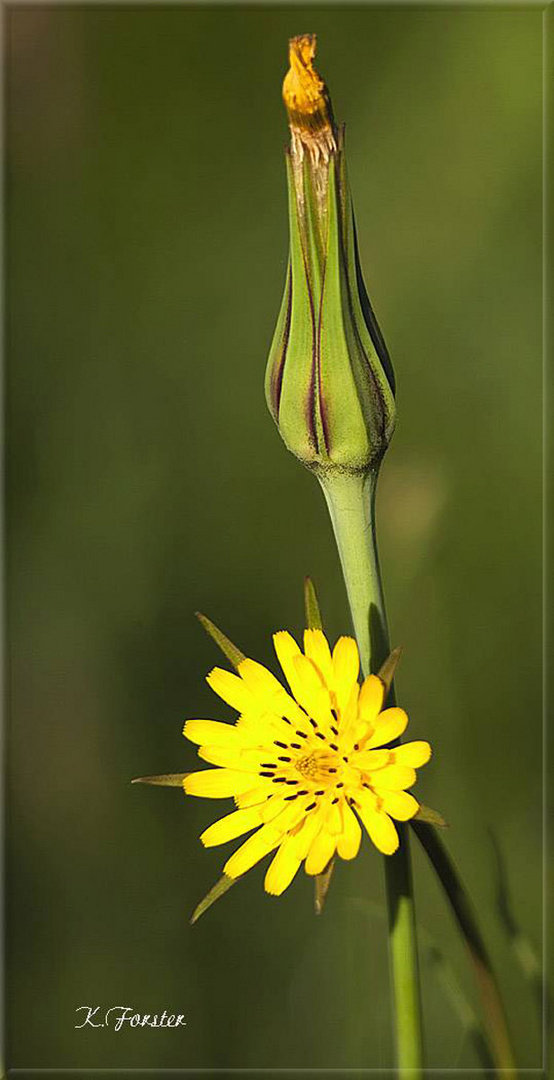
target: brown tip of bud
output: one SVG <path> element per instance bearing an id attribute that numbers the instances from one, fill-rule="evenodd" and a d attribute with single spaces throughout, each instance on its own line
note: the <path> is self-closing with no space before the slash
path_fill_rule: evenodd
<path id="1" fill-rule="evenodd" d="M 283 84 L 283 98 L 287 110 L 292 136 L 297 138 L 308 148 L 328 152 L 335 147 L 334 132 L 334 124 L 330 99 L 326 85 L 313 66 L 313 61 L 316 51 L 316 34 L 307 34 L 291 38 L 289 44 L 289 59 L 290 67 Z"/>

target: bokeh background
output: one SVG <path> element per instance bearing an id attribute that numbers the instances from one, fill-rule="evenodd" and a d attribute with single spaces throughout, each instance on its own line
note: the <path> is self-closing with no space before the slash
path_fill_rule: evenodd
<path id="1" fill-rule="evenodd" d="M 536 992 L 508 939 L 497 903 L 497 866 L 490 829 L 500 847 L 514 917 L 531 950 L 541 951 L 541 12 L 535 8 L 26 7 L 6 10 L 7 268 L 7 587 L 9 686 L 8 943 L 8 1065 L 21 1068 L 390 1068 L 392 1049 L 381 859 L 367 842 L 357 863 L 338 867 L 323 918 L 314 918 L 311 883 L 301 874 L 281 901 L 264 897 L 260 868 L 246 877 L 192 930 L 187 916 L 220 873 L 222 851 L 203 851 L 196 837 L 220 807 L 168 790 L 130 786 L 134 775 L 190 769 L 196 758 L 180 734 L 185 716 L 231 717 L 203 681 L 218 656 L 192 614 L 204 609 L 248 652 L 271 665 L 271 631 L 302 628 L 302 576 L 314 575 L 331 635 L 350 627 L 337 558 L 319 486 L 284 450 L 262 399 L 264 366 L 283 287 L 287 250 L 283 148 L 288 134 L 279 95 L 289 35 L 310 30 L 319 34 L 319 66 L 331 87 L 337 116 L 347 121 L 349 161 L 366 282 L 396 367 L 399 421 L 379 487 L 380 540 L 393 642 L 405 645 L 398 689 L 416 737 L 429 737 L 436 751 L 418 792 L 449 819 L 448 842 L 474 897 L 501 980 L 520 1066 L 540 1066 L 541 1034 Z M 442 896 L 420 851 L 414 850 L 428 1057 L 435 1069 L 482 1067 L 483 1058 L 467 1026 L 477 1005 L 470 971 Z M 74 1029 L 77 1007 L 84 1004 L 182 1012 L 189 1023 L 176 1031 Z"/>

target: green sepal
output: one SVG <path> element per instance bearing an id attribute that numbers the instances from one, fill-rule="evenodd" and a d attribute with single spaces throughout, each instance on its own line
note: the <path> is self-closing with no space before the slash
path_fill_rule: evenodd
<path id="1" fill-rule="evenodd" d="M 231 878 L 224 874 L 209 891 L 199 903 L 194 910 L 190 919 L 190 924 L 192 925 L 197 922 L 200 917 L 235 884 L 236 879 Z"/>
<path id="2" fill-rule="evenodd" d="M 176 774 L 164 774 L 134 778 L 131 783 L 139 783 L 157 786 L 181 787 L 189 773 L 180 773 Z"/>
<path id="3" fill-rule="evenodd" d="M 324 871 L 316 876 L 315 881 L 315 886 L 314 907 L 316 915 L 321 915 L 329 889 L 335 866 L 335 856 L 333 856 Z"/>
<path id="4" fill-rule="evenodd" d="M 338 159 L 339 177 L 339 187 L 342 194 L 344 253 L 349 302 L 352 314 L 352 322 L 359 344 L 359 352 L 363 360 L 365 391 L 360 394 L 367 423 L 371 425 L 381 424 L 383 438 L 387 445 L 393 434 L 396 418 L 395 387 L 394 372 L 386 346 L 369 300 L 362 273 L 359 259 L 354 212 L 346 168 L 346 160 L 342 137 Z"/>
<path id="5" fill-rule="evenodd" d="M 236 646 L 229 639 L 209 618 L 200 612 L 196 612 L 196 616 L 208 634 L 235 668 L 237 669 L 240 663 L 246 659 L 245 654 Z"/>
<path id="6" fill-rule="evenodd" d="M 275 422 L 279 423 L 279 409 L 284 368 L 290 331 L 292 292 L 292 272 L 289 260 L 286 277 L 285 288 L 276 327 L 271 345 L 266 369 L 265 384 L 265 393 L 267 404 Z"/>
<path id="7" fill-rule="evenodd" d="M 315 427 L 314 404 L 315 309 L 303 240 L 301 233 L 293 168 L 290 155 L 286 155 L 288 185 L 291 287 L 289 331 L 278 405 L 278 424 L 281 435 L 288 448 L 306 464 L 314 464 L 318 457 Z"/>
<path id="8" fill-rule="evenodd" d="M 448 824 L 440 813 L 423 804 L 419 804 L 419 808 L 413 819 L 439 828 L 449 828 Z"/>
<path id="9" fill-rule="evenodd" d="M 326 457 L 335 465 L 361 471 L 372 461 L 373 453 L 363 412 L 357 377 L 360 362 L 349 310 L 342 249 L 336 171 L 333 164 L 329 171 L 327 210 L 327 252 L 319 318 L 317 350 L 319 365 L 317 384 L 319 412 L 325 436 Z"/>
<path id="10" fill-rule="evenodd" d="M 323 623 L 315 586 L 311 577 L 307 576 L 304 581 L 304 590 L 305 618 L 307 628 L 312 629 L 323 630 Z"/>
<path id="11" fill-rule="evenodd" d="M 384 684 L 385 691 L 383 700 L 386 702 L 390 692 L 398 664 L 402 654 L 402 647 L 398 646 L 392 651 L 379 669 L 378 676 Z"/>

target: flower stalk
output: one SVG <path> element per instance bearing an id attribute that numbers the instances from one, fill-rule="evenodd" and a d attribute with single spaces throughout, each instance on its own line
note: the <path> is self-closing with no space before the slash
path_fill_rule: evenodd
<path id="1" fill-rule="evenodd" d="M 374 513 L 377 475 L 345 475 L 329 473 L 319 476 L 328 507 L 339 553 L 364 675 L 377 672 L 390 652 L 386 615 L 378 556 Z M 398 1073 L 399 1077 L 409 1077 L 415 1080 L 422 1076 L 423 1058 L 423 1042 L 417 942 L 408 825 L 399 826 L 400 845 L 395 854 L 385 857 L 385 872 Z M 389 703 L 394 702 L 394 689 L 391 688 Z"/>

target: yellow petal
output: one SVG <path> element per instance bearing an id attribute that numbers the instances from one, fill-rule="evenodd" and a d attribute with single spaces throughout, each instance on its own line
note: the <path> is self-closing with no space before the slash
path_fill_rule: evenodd
<path id="1" fill-rule="evenodd" d="M 323 818 L 321 809 L 318 806 L 307 814 L 301 824 L 299 829 L 294 838 L 297 855 L 301 859 L 306 858 L 314 840 L 321 827 Z"/>
<path id="2" fill-rule="evenodd" d="M 313 718 L 324 733 L 330 734 L 330 729 L 334 722 L 330 709 L 330 702 L 329 691 L 323 682 L 320 673 L 313 663 L 301 653 L 292 660 L 298 680 L 296 686 L 295 695 L 300 705 L 305 709 L 309 716 Z"/>
<path id="3" fill-rule="evenodd" d="M 396 764 L 391 764 L 380 770 L 375 774 L 375 781 L 379 786 L 388 790 L 402 790 L 412 786 L 416 781 L 416 774 L 414 768 Z"/>
<path id="4" fill-rule="evenodd" d="M 252 773 L 258 773 L 264 763 L 278 768 L 275 760 L 271 761 L 272 755 L 271 748 L 267 750 L 241 747 L 237 750 L 223 746 L 212 746 L 208 745 L 200 748 L 198 752 L 200 758 L 209 763 L 225 768 Z"/>
<path id="5" fill-rule="evenodd" d="M 359 655 L 357 645 L 354 639 L 343 635 L 337 642 L 332 653 L 333 667 L 333 687 L 336 696 L 338 708 L 343 711 L 348 703 L 354 683 L 357 687 L 357 681 L 359 670 Z"/>
<path id="6" fill-rule="evenodd" d="M 302 863 L 295 850 L 294 837 L 287 836 L 280 845 L 265 875 L 264 886 L 266 892 L 272 895 L 280 895 L 288 888 Z"/>
<path id="7" fill-rule="evenodd" d="M 277 794 L 273 794 L 267 801 L 261 809 L 261 816 L 264 823 L 269 822 L 276 818 L 289 804 L 285 795 Z M 290 789 L 285 784 L 280 787 L 285 787 L 286 791 L 290 793 Z"/>
<path id="8" fill-rule="evenodd" d="M 388 765 L 390 761 L 390 750 L 364 750 L 362 751 L 353 753 L 350 760 L 353 766 L 365 772 L 370 772 L 374 770 L 379 770 Z"/>
<path id="9" fill-rule="evenodd" d="M 316 666 L 321 675 L 324 682 L 330 687 L 332 678 L 332 659 L 329 645 L 323 631 L 315 629 L 306 629 L 304 633 L 304 648 L 305 654 Z"/>
<path id="10" fill-rule="evenodd" d="M 238 671 L 240 676 L 259 703 L 261 708 L 280 711 L 280 706 L 286 703 L 289 696 L 284 688 L 274 675 L 261 664 L 251 659 L 245 659 L 239 664 Z"/>
<path id="11" fill-rule="evenodd" d="M 237 878 L 249 870 L 266 855 L 278 845 L 280 838 L 271 825 L 264 825 L 241 845 L 226 862 L 223 869 L 224 874 L 233 878 Z"/>
<path id="12" fill-rule="evenodd" d="M 341 833 L 343 828 L 343 821 L 340 807 L 340 803 L 336 803 L 330 805 L 327 811 L 325 826 L 330 833 L 335 837 Z"/>
<path id="13" fill-rule="evenodd" d="M 219 798 L 237 795 L 252 787 L 252 774 L 245 773 L 223 768 L 216 768 L 191 773 L 184 779 L 183 786 L 186 794 L 214 798 Z"/>
<path id="14" fill-rule="evenodd" d="M 233 673 L 216 667 L 207 675 L 207 681 L 214 692 L 228 704 L 240 712 L 254 709 L 255 704 L 253 696 L 243 680 Z"/>
<path id="15" fill-rule="evenodd" d="M 279 631 L 273 635 L 274 646 L 277 657 L 295 699 L 297 698 L 296 690 L 299 684 L 299 681 L 294 664 L 294 659 L 301 654 L 299 647 L 291 634 L 286 631 Z"/>
<path id="16" fill-rule="evenodd" d="M 358 812 L 373 844 L 384 854 L 392 854 L 399 847 L 399 841 L 396 829 L 390 817 L 382 810 L 378 810 L 372 807 L 366 800 L 358 807 Z"/>
<path id="17" fill-rule="evenodd" d="M 200 836 L 201 842 L 207 847 L 215 846 L 236 838 L 257 827 L 261 824 L 259 808 L 249 808 L 234 811 L 209 826 Z"/>
<path id="18" fill-rule="evenodd" d="M 237 728 L 244 742 L 254 746 L 269 745 L 276 739 L 287 742 L 293 737 L 294 728 L 281 716 L 273 712 L 261 712 L 259 710 L 254 713 L 250 712 L 244 713 L 237 720 Z"/>
<path id="19" fill-rule="evenodd" d="M 324 870 L 335 851 L 336 845 L 336 838 L 330 834 L 324 825 L 320 830 L 311 844 L 305 865 L 306 874 L 314 875 L 319 874 Z"/>
<path id="20" fill-rule="evenodd" d="M 432 751 L 429 743 L 425 741 L 414 741 L 394 748 L 395 762 L 400 765 L 415 768 L 420 767 L 428 762 L 431 756 Z"/>
<path id="21" fill-rule="evenodd" d="M 257 785 L 248 789 L 244 792 L 239 792 L 235 797 L 235 804 L 240 808 L 245 808 L 258 805 L 263 805 L 272 794 L 274 790 L 269 782 L 265 780 Z M 250 785 L 255 779 L 250 775 Z"/>
<path id="22" fill-rule="evenodd" d="M 363 743 L 365 749 L 383 746 L 400 737 L 406 729 L 408 722 L 408 717 L 405 711 L 400 708 L 394 707 L 381 712 L 374 722 L 375 730 L 371 737 Z"/>
<path id="23" fill-rule="evenodd" d="M 370 675 L 364 681 L 361 688 L 359 698 L 359 710 L 361 718 L 367 723 L 373 724 L 382 707 L 384 694 L 384 685 L 377 675 Z"/>
<path id="24" fill-rule="evenodd" d="M 186 722 L 183 729 L 183 733 L 190 741 L 199 745 L 205 744 L 234 747 L 243 743 L 244 739 L 241 735 L 238 728 L 233 725 L 211 720 L 203 720 L 193 719 Z"/>
<path id="25" fill-rule="evenodd" d="M 417 813 L 419 806 L 418 802 L 412 795 L 405 791 L 389 791 L 376 787 L 375 792 L 382 800 L 382 809 L 393 818 L 400 821 L 405 821 L 409 820 Z"/>
<path id="26" fill-rule="evenodd" d="M 347 860 L 355 858 L 358 853 L 361 841 L 361 828 L 357 818 L 348 804 L 343 801 L 342 808 L 342 831 L 337 840 L 337 852 L 342 859 Z"/>

